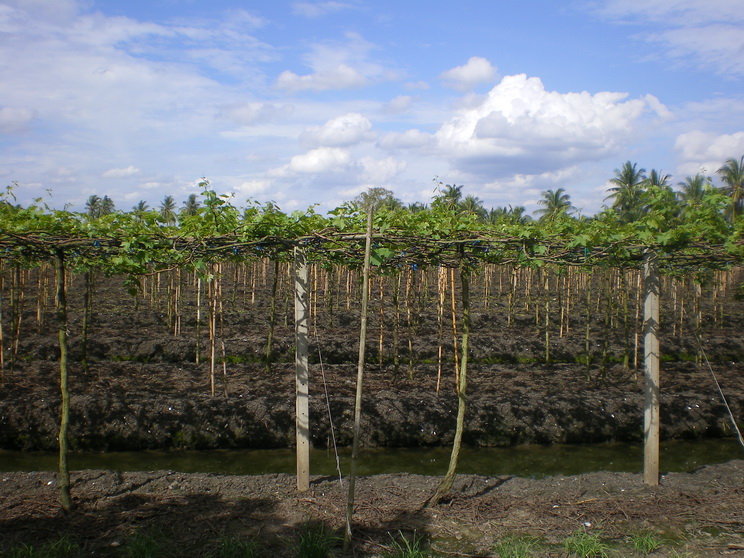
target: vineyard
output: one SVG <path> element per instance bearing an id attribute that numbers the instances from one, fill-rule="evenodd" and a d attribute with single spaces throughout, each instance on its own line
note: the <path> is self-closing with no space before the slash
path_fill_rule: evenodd
<path id="1" fill-rule="evenodd" d="M 93 218 L 70 212 L 0 203 L 0 345 L 0 446 L 7 449 L 59 449 L 63 508 L 73 508 L 64 455 L 69 451 L 175 448 L 287 447 L 295 445 L 295 396 L 299 363 L 298 324 L 305 320 L 309 377 L 309 439 L 315 447 L 453 445 L 453 465 L 459 443 L 476 446 L 644 440 L 644 405 L 648 410 L 649 324 L 661 349 L 652 351 L 662 370 L 657 422 L 662 438 L 732 437 L 744 414 L 742 265 L 744 219 L 725 218 L 726 197 L 714 192 L 683 214 L 673 210 L 661 189 L 648 188 L 648 212 L 629 222 L 610 210 L 592 219 L 559 218 L 530 222 L 486 223 L 443 207 L 417 212 L 381 208 L 367 213 L 349 204 L 324 217 L 311 211 L 286 215 L 270 204 L 239 209 L 204 185 L 202 210 L 175 223 L 163 223 L 156 212 L 114 213 Z M 436 504 L 474 491 L 461 482 L 438 488 Z M 661 296 L 656 319 L 647 309 L 650 292 Z M 716 380 L 727 397 L 728 409 L 717 391 Z"/>
<path id="2" fill-rule="evenodd" d="M 72 449 L 85 451 L 179 448 L 288 447 L 294 445 L 294 315 L 291 265 L 263 259 L 249 264 L 224 263 L 219 269 L 221 290 L 213 296 L 209 283 L 202 284 L 197 274 L 174 270 L 142 278 L 140 290 L 132 296 L 120 277 L 67 272 Z M 488 265 L 471 280 L 470 411 L 464 437 L 467 445 L 633 441 L 642 439 L 642 317 L 639 270 L 557 271 Z M 457 280 L 453 310 L 452 269 L 409 269 L 396 276 L 379 275 L 371 284 L 367 347 L 369 375 L 362 444 L 368 446 L 450 445 L 453 440 L 461 305 Z M 733 397 L 731 403 L 741 414 L 743 387 L 740 364 L 744 358 L 742 303 L 735 296 L 741 270 L 713 272 L 706 288 L 686 279 L 667 279 L 663 285 L 662 329 L 664 372 L 662 431 L 665 439 L 731 435 L 731 424 L 702 360 L 704 355 Z M 53 297 L 54 269 L 44 264 L 32 270 L 14 270 L 5 274 L 5 357 L 0 444 L 7 449 L 56 449 L 59 396 L 57 377 L 58 344 Z M 327 388 L 338 444 L 350 446 L 360 300 L 360 274 L 345 267 L 329 271 L 315 266 L 310 272 L 310 337 L 312 442 L 318 448 L 332 444 L 325 393 Z"/>

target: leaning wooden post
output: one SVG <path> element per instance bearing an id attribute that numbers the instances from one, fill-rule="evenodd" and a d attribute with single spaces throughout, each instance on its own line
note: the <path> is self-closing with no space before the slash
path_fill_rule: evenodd
<path id="1" fill-rule="evenodd" d="M 56 284 L 57 320 L 60 349 L 59 365 L 60 369 L 61 413 L 59 435 L 58 439 L 59 445 L 59 475 L 61 503 L 64 510 L 68 511 L 72 509 L 73 505 L 70 492 L 70 478 L 68 466 L 68 432 L 70 413 L 70 399 L 68 385 L 68 370 L 67 366 L 68 352 L 67 331 L 68 327 L 67 318 L 65 272 L 64 252 L 58 249 L 56 256 Z"/>
<path id="2" fill-rule="evenodd" d="M 310 473 L 309 453 L 310 445 L 309 422 L 309 386 L 308 357 L 308 300 L 307 291 L 308 275 L 305 252 L 295 246 L 294 253 L 295 300 L 295 332 L 296 354 L 295 360 L 296 378 L 296 436 L 297 488 L 300 493 L 309 489 Z"/>
<path id="3" fill-rule="evenodd" d="M 344 541 L 344 551 L 348 551 L 351 540 L 351 529 L 354 503 L 358 456 L 361 427 L 361 412 L 363 377 L 365 364 L 365 353 L 369 288 L 369 278 L 371 251 L 372 228 L 374 208 L 370 206 L 368 210 L 365 251 L 363 267 L 362 299 L 357 381 L 356 388 L 354 423 L 351 463 L 351 471 L 349 479 L 349 489 L 347 501 L 346 526 Z"/>
<path id="4" fill-rule="evenodd" d="M 644 439 L 644 483 L 649 486 L 658 486 L 659 480 L 660 384 L 659 386 L 660 373 L 659 308 L 660 286 L 657 255 L 654 250 L 647 250 L 644 255 L 644 352 L 645 374 Z"/>

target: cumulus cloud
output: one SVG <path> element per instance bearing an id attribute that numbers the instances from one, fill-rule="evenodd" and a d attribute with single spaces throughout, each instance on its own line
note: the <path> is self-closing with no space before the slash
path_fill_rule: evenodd
<path id="1" fill-rule="evenodd" d="M 712 176 L 718 168 L 727 160 L 731 158 L 739 158 L 744 151 L 744 132 L 718 135 L 701 131 L 692 131 L 678 135 L 675 144 L 675 148 L 680 154 L 682 161 L 679 167 L 681 172 L 686 175 L 693 175 L 701 172 Z"/>
<path id="2" fill-rule="evenodd" d="M 492 82 L 497 78 L 497 74 L 496 70 L 487 59 L 475 56 L 469 59 L 465 65 L 458 66 L 442 73 L 440 76 L 446 86 L 462 91 L 467 91 L 482 83 Z"/>
<path id="3" fill-rule="evenodd" d="M 292 173 L 309 174 L 315 174 L 337 172 L 345 169 L 351 162 L 351 155 L 347 150 L 334 147 L 322 147 L 308 151 L 301 155 L 294 156 L 288 165 L 287 170 Z"/>
<path id="4" fill-rule="evenodd" d="M 301 143 L 308 145 L 338 147 L 344 147 L 354 145 L 362 142 L 371 141 L 375 138 L 375 134 L 371 132 L 372 124 L 367 118 L 358 113 L 349 113 L 330 120 L 321 126 L 307 128 L 300 136 Z"/>
<path id="5" fill-rule="evenodd" d="M 272 184 L 272 181 L 268 179 L 255 179 L 245 181 L 235 188 L 237 194 L 241 194 L 250 197 L 266 192 Z"/>
<path id="6" fill-rule="evenodd" d="M 646 99 L 628 99 L 628 94 L 613 92 L 587 93 L 564 93 L 546 91 L 540 78 L 529 78 L 523 74 L 506 77 L 481 100 L 480 104 L 461 110 L 440 128 L 436 135 L 440 150 L 456 160 L 458 165 L 471 172 L 513 172 L 517 166 L 528 167 L 535 173 L 547 172 L 582 161 L 595 160 L 614 152 L 631 138 L 638 120 L 650 109 L 659 111 L 663 105 L 653 102 L 653 109 Z"/>
<path id="7" fill-rule="evenodd" d="M 378 159 L 371 157 L 363 157 L 360 161 L 363 171 L 361 174 L 361 179 L 371 184 L 378 185 L 387 183 L 407 169 L 407 162 L 390 157 L 382 159 Z"/>
<path id="8" fill-rule="evenodd" d="M 110 169 L 102 173 L 102 178 L 120 178 L 132 176 L 140 173 L 140 169 L 131 165 L 125 168 L 116 168 Z"/>

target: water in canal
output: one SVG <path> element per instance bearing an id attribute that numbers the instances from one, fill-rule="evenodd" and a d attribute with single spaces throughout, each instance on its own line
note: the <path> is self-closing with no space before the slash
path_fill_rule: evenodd
<path id="1" fill-rule="evenodd" d="M 642 448 L 641 444 L 607 443 L 601 444 L 538 446 L 531 445 L 502 448 L 462 448 L 458 472 L 466 474 L 496 475 L 510 475 L 536 478 L 553 475 L 572 475 L 595 471 L 640 472 L 642 468 Z M 247 475 L 295 472 L 295 463 L 293 449 L 265 450 L 154 451 L 71 454 L 70 470 L 91 469 L 104 469 L 122 471 L 143 471 L 160 470 Z M 360 451 L 359 475 L 405 472 L 428 475 L 443 475 L 446 471 L 450 455 L 450 448 L 374 448 Z M 744 452 L 735 439 L 712 439 L 692 441 L 670 441 L 661 444 L 661 470 L 665 472 L 691 471 L 704 465 L 744 458 Z M 5 451 L 0 450 L 0 471 L 53 471 L 58 466 L 56 453 Z M 334 452 L 316 449 L 311 452 L 311 475 L 336 475 L 336 461 Z M 341 449 L 340 454 L 341 471 L 345 475 L 349 470 L 350 449 Z"/>

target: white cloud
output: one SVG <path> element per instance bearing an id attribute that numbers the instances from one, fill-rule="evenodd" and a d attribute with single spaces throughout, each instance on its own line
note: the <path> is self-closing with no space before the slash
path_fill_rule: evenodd
<path id="1" fill-rule="evenodd" d="M 716 170 L 722 166 L 725 161 L 731 158 L 739 158 L 744 152 L 744 132 L 718 135 L 701 131 L 692 131 L 678 135 L 674 148 L 680 153 L 682 161 L 678 167 L 683 175 L 692 175 L 702 172 L 710 176 L 714 175 Z"/>
<path id="2" fill-rule="evenodd" d="M 604 92 L 593 94 L 587 92 L 562 94 L 554 91 L 546 91 L 540 79 L 521 74 L 506 77 L 483 98 L 480 104 L 460 111 L 440 128 L 436 135 L 441 152 L 453 158 L 460 169 L 478 173 L 486 172 L 498 175 L 514 173 L 515 168 L 529 168 L 535 173 L 547 172 L 583 161 L 595 160 L 615 152 L 637 133 L 637 121 L 651 108 L 660 111 L 664 105 L 654 101 L 652 108 L 646 99 L 628 99 L 626 93 Z"/>
<path id="3" fill-rule="evenodd" d="M 310 74 L 300 75 L 288 70 L 283 71 L 279 76 L 276 84 L 278 88 L 290 92 L 296 92 L 304 90 L 321 91 L 335 89 L 343 89 L 360 88 L 367 85 L 368 81 L 366 77 L 353 68 L 345 64 L 341 64 L 335 67 Z"/>
<path id="4" fill-rule="evenodd" d="M 102 178 L 120 178 L 132 176 L 141 173 L 140 169 L 131 165 L 125 168 L 116 168 L 110 169 L 102 173 Z"/>
<path id="5" fill-rule="evenodd" d="M 383 149 L 390 150 L 419 148 L 432 145 L 434 140 L 433 136 L 417 129 L 411 129 L 402 133 L 398 132 L 392 132 L 384 135 L 377 144 Z"/>
<path id="6" fill-rule="evenodd" d="M 256 179 L 245 181 L 235 188 L 237 194 L 250 197 L 267 192 L 272 184 L 272 181 L 268 179 Z"/>
<path id="7" fill-rule="evenodd" d="M 342 43 L 330 41 L 313 45 L 310 51 L 304 58 L 306 65 L 312 69 L 311 73 L 301 75 L 289 70 L 282 71 L 275 84 L 278 89 L 285 90 L 292 93 L 304 90 L 317 91 L 358 88 L 366 86 L 374 81 L 398 79 L 397 72 L 387 69 L 376 63 L 370 61 L 370 53 L 376 47 L 356 33 L 348 32 L 345 36 L 346 41 Z"/>
<path id="8" fill-rule="evenodd" d="M 376 185 L 386 184 L 404 171 L 407 167 L 407 162 L 390 157 L 382 159 L 378 159 L 371 157 L 365 157 L 360 160 L 363 170 L 360 178 L 369 183 Z"/>
<path id="9" fill-rule="evenodd" d="M 352 8 L 354 7 L 347 3 L 332 1 L 327 1 L 323 2 L 296 2 L 292 3 L 292 10 L 293 14 L 302 16 L 313 19 L 332 13 Z"/>
<path id="10" fill-rule="evenodd" d="M 744 75 L 744 9 L 740 0 L 652 0 L 641 2 L 634 0 L 606 0 L 599 4 L 598 12 L 605 17 L 623 22 L 649 26 L 651 30 L 640 35 L 646 40 L 659 45 L 668 56 L 684 63 L 693 63 L 700 67 L 725 75 Z"/>
<path id="11" fill-rule="evenodd" d="M 291 115 L 294 111 L 294 107 L 288 104 L 280 105 L 262 102 L 247 102 L 226 107 L 220 112 L 223 116 L 242 126 L 252 126 L 258 124 L 262 124 L 283 119 Z"/>
<path id="12" fill-rule="evenodd" d="M 646 0 L 642 3 L 635 0 L 606 0 L 599 3 L 598 10 L 605 15 L 615 18 L 631 19 L 631 21 L 640 20 L 648 20 L 658 23 L 678 25 L 692 25 L 702 22 L 728 21 L 733 22 L 744 22 L 744 14 L 741 9 L 741 2 L 737 0 L 707 0 L 703 3 L 699 0 Z"/>
<path id="13" fill-rule="evenodd" d="M 0 134 L 10 134 L 24 131 L 33 119 L 35 115 L 35 111 L 25 107 L 0 107 Z"/>
<path id="14" fill-rule="evenodd" d="M 474 56 L 469 59 L 465 65 L 458 66 L 442 73 L 440 77 L 447 86 L 462 91 L 469 91 L 479 84 L 484 83 L 493 82 L 497 77 L 497 71 L 486 58 Z"/>
<path id="15" fill-rule="evenodd" d="M 300 136 L 300 141 L 304 144 L 318 146 L 343 147 L 374 140 L 375 134 L 371 132 L 372 124 L 367 118 L 358 113 L 349 113 L 327 121 L 324 125 L 307 128 Z"/>
<path id="16" fill-rule="evenodd" d="M 336 172 L 346 169 L 351 162 L 351 155 L 347 150 L 333 147 L 323 147 L 311 150 L 304 154 L 295 156 L 291 160 L 287 168 L 287 170 L 293 173 L 310 174 L 316 174 Z"/>
<path id="17" fill-rule="evenodd" d="M 406 95 L 401 95 L 394 98 L 387 103 L 382 107 L 383 112 L 387 114 L 399 114 L 407 111 L 411 106 L 413 102 L 413 97 Z"/>

